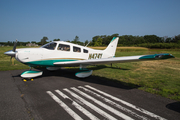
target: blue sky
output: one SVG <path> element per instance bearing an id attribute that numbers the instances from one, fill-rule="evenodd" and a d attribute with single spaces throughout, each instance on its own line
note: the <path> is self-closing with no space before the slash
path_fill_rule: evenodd
<path id="1" fill-rule="evenodd" d="M 39 42 L 44 36 L 48 37 L 50 41 L 54 39 L 68 40 L 72 41 L 76 35 L 80 37 L 80 41 L 91 40 L 93 36 L 100 35 L 111 35 L 117 33 L 120 35 L 137 35 L 141 36 L 154 34 L 160 37 L 167 36 L 172 37 L 176 35 L 180 34 L 180 0 L 0 0 L 0 42 L 13 41 L 17 39 L 20 41 L 35 41 Z"/>

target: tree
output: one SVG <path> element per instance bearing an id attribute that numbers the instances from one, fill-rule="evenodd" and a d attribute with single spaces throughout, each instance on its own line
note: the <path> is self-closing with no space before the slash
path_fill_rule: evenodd
<path id="1" fill-rule="evenodd" d="M 96 41 L 94 45 L 95 46 L 102 46 L 102 38 L 99 37 Z"/>
<path id="2" fill-rule="evenodd" d="M 156 43 L 161 41 L 161 38 L 155 35 L 145 35 L 144 38 L 145 42 L 152 43 Z"/>
<path id="3" fill-rule="evenodd" d="M 36 41 L 31 41 L 31 43 L 35 43 L 36 45 Z"/>
<path id="4" fill-rule="evenodd" d="M 91 43 L 94 47 L 95 43 L 100 36 L 94 36 L 92 39 L 92 43 Z"/>
<path id="5" fill-rule="evenodd" d="M 119 39 L 118 44 L 125 45 L 126 45 L 126 40 L 124 36 L 120 36 Z"/>
<path id="6" fill-rule="evenodd" d="M 112 34 L 111 37 L 113 38 L 114 37 L 118 37 L 119 35 L 117 32 L 116 34 Z"/>
<path id="7" fill-rule="evenodd" d="M 78 35 L 77 37 L 76 35 L 75 38 L 72 42 L 72 43 L 77 44 L 80 42 L 79 39 Z"/>
<path id="8" fill-rule="evenodd" d="M 59 37 L 58 39 L 54 39 L 53 41 L 60 41 Z"/>
<path id="9" fill-rule="evenodd" d="M 84 43 L 79 41 L 79 37 L 77 36 L 74 37 L 76 38 L 72 41 L 70 42 L 72 43 L 80 45 L 84 45 Z"/>
<path id="10" fill-rule="evenodd" d="M 165 39 L 165 43 L 170 43 L 171 42 L 171 38 L 169 37 Z"/>
<path id="11" fill-rule="evenodd" d="M 176 36 L 172 39 L 172 42 L 176 43 L 180 43 L 180 34 Z"/>
<path id="12" fill-rule="evenodd" d="M 46 44 L 46 40 L 48 40 L 48 38 L 44 36 L 41 40 L 41 44 L 43 45 Z"/>

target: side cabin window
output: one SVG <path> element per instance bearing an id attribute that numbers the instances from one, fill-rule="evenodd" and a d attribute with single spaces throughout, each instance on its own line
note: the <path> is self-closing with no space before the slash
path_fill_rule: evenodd
<path id="1" fill-rule="evenodd" d="M 56 47 L 57 43 L 51 42 L 53 43 L 49 43 L 42 46 L 41 48 L 45 48 L 50 50 L 54 50 Z"/>
<path id="2" fill-rule="evenodd" d="M 57 50 L 66 51 L 70 51 L 70 45 L 61 44 L 60 43 L 57 49 Z"/>
<path id="3" fill-rule="evenodd" d="M 81 48 L 73 46 L 73 52 L 81 52 Z"/>
<path id="4" fill-rule="evenodd" d="M 84 49 L 83 50 L 84 53 L 88 53 L 88 50 Z"/>

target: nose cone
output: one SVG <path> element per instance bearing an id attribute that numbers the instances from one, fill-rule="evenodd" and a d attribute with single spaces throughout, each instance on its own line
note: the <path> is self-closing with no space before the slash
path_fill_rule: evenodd
<path id="1" fill-rule="evenodd" d="M 15 57 L 15 52 L 11 50 L 6 52 L 3 54 L 13 57 Z"/>

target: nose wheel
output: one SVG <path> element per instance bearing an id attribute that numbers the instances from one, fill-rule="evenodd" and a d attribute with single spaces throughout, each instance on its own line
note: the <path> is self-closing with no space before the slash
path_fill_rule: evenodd
<path id="1" fill-rule="evenodd" d="M 25 82 L 30 81 L 34 81 L 34 79 L 30 78 L 32 79 L 25 79 L 24 77 L 23 81 Z"/>

